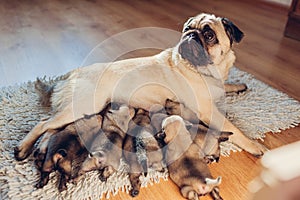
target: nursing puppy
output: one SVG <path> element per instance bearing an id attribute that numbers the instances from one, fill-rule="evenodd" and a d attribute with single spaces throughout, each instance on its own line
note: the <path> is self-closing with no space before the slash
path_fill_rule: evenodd
<path id="1" fill-rule="evenodd" d="M 56 113 L 46 121 L 40 121 L 25 137 L 15 149 L 15 159 L 24 160 L 31 152 L 35 142 L 41 135 L 49 130 L 57 129 L 75 121 L 83 116 L 100 112 L 110 102 L 128 103 L 132 107 L 141 108 L 149 111 L 153 105 L 164 105 L 166 99 L 171 99 L 179 101 L 195 112 L 198 119 L 213 128 L 235 133 L 229 139 L 243 149 L 257 156 L 262 155 L 266 148 L 255 141 L 248 138 L 219 112 L 214 103 L 216 99 L 223 95 L 224 91 L 233 89 L 230 85 L 223 87 L 223 83 L 227 79 L 229 70 L 233 65 L 235 57 L 232 47 L 233 43 L 239 43 L 243 37 L 243 33 L 230 20 L 212 15 L 203 13 L 189 19 L 184 25 L 181 39 L 175 47 L 167 49 L 156 55 L 148 57 L 136 58 L 118 61 L 111 63 L 99 63 L 73 70 L 54 86 L 51 96 L 51 104 Z"/>
<path id="2" fill-rule="evenodd" d="M 36 150 L 34 151 L 35 163 L 35 164 L 38 169 L 42 169 L 43 164 L 45 160 L 47 151 L 52 151 L 53 147 L 52 147 L 55 143 L 53 142 L 49 145 L 50 138 L 54 135 L 59 132 L 63 132 L 59 134 L 61 135 L 64 133 L 71 134 L 75 135 L 79 137 L 79 141 L 81 145 L 88 149 L 90 149 L 91 143 L 95 137 L 97 133 L 101 130 L 102 126 L 102 117 L 100 113 L 96 113 L 98 114 L 88 115 L 84 116 L 83 118 L 79 119 L 65 127 L 55 130 L 51 130 L 47 132 L 43 135 L 43 137 L 39 143 Z M 109 104 L 105 110 L 110 106 Z M 56 141 L 60 141 L 60 138 L 59 139 Z M 58 137 L 62 137 L 63 138 L 62 136 L 58 136 Z M 62 144 L 60 145 L 63 145 L 63 141 Z"/>
<path id="3" fill-rule="evenodd" d="M 205 126 L 200 124 L 194 124 L 188 130 L 194 143 L 197 144 L 200 149 L 200 153 L 207 163 L 216 162 L 218 162 L 220 158 L 220 143 L 223 142 L 227 141 L 232 133 L 230 132 L 220 132 L 215 130 L 209 129 Z"/>
<path id="4" fill-rule="evenodd" d="M 194 200 L 198 200 L 199 196 L 209 194 L 213 197 L 211 198 L 220 200 L 222 199 L 219 193 L 218 185 L 221 183 L 221 177 L 214 179 L 211 175 L 205 159 L 201 155 L 199 152 L 201 150 L 197 144 L 193 142 L 190 134 L 186 127 L 185 123 L 181 117 L 174 115 L 164 119 L 162 126 L 164 132 L 161 136 L 167 144 L 166 156 L 166 160 L 170 176 L 171 179 L 180 187 L 182 196 L 188 199 Z"/>
<path id="5" fill-rule="evenodd" d="M 233 133 L 229 132 L 219 132 L 215 130 L 209 128 L 204 124 L 200 121 L 198 121 L 195 113 L 189 109 L 183 104 L 178 102 L 167 99 L 165 105 L 165 110 L 168 115 L 178 115 L 186 119 L 189 119 L 189 122 L 193 122 L 195 124 L 189 124 L 188 129 L 191 135 L 193 142 L 197 144 L 201 149 L 202 154 L 203 154 L 208 162 L 214 162 L 214 161 L 218 162 L 220 155 L 220 148 L 219 143 L 222 142 L 227 141 L 229 137 Z"/>
<path id="6" fill-rule="evenodd" d="M 125 140 L 123 144 L 123 153 L 125 160 L 129 165 L 130 169 L 129 173 L 129 177 L 132 188 L 129 194 L 133 197 L 137 196 L 141 187 L 140 176 L 144 173 L 146 177 L 149 168 L 159 171 L 164 171 L 163 162 L 163 155 L 157 140 L 154 138 L 154 134 L 153 129 L 150 125 L 150 121 L 149 112 L 142 109 L 137 109 L 136 114 L 132 121 L 130 123 L 128 131 Z"/>
<path id="7" fill-rule="evenodd" d="M 146 169 L 150 168 L 157 171 L 161 171 L 163 170 L 162 159 L 162 154 L 161 147 L 158 141 L 154 137 L 156 133 L 154 127 L 153 129 L 151 118 L 150 120 L 150 115 L 148 111 L 142 109 L 138 109 L 135 118 L 133 119 L 134 125 L 132 122 L 131 125 L 131 131 L 129 131 L 129 134 L 137 136 L 136 137 L 136 141 L 137 139 L 140 143 L 138 145 L 145 150 L 147 162 L 147 166 L 144 169 L 145 172 L 149 171 Z"/>
<path id="8" fill-rule="evenodd" d="M 102 128 L 97 134 L 93 140 L 91 146 L 89 150 L 90 152 L 88 157 L 83 163 L 80 170 L 81 175 L 89 171 L 95 170 L 99 170 L 100 174 L 100 180 L 105 181 L 114 171 L 118 169 L 120 164 L 120 160 L 122 156 L 122 146 L 126 133 L 128 129 L 128 124 L 134 115 L 135 112 L 133 108 L 129 107 L 126 105 L 120 105 L 114 104 L 106 110 L 103 115 L 103 119 Z"/>
<path id="9" fill-rule="evenodd" d="M 50 136 L 46 155 L 45 160 L 40 163 L 39 169 L 41 173 L 39 182 L 36 185 L 37 188 L 41 188 L 47 184 L 49 180 L 49 174 L 53 171 L 57 170 L 60 176 L 59 177 L 58 190 L 61 191 L 67 189 L 66 183 L 77 176 L 78 171 L 82 163 L 87 156 L 87 151 L 80 141 L 80 139 L 77 133 L 75 126 L 72 124 Z"/>

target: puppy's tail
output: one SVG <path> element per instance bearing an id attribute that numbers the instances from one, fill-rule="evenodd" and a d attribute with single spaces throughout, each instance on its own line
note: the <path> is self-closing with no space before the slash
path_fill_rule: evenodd
<path id="1" fill-rule="evenodd" d="M 37 93 L 39 96 L 39 100 L 42 106 L 45 107 L 51 107 L 51 98 L 55 84 L 52 84 L 41 81 L 38 77 L 35 83 L 35 89 Z"/>

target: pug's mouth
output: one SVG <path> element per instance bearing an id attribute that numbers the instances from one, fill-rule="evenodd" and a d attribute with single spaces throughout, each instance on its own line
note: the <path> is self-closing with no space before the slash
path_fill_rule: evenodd
<path id="1" fill-rule="evenodd" d="M 190 31 L 184 35 L 181 42 L 179 46 L 179 54 L 183 57 L 181 58 L 185 59 L 190 62 L 193 66 L 198 67 L 204 67 L 210 64 L 212 64 L 210 57 L 203 41 L 201 40 L 199 31 L 195 30 L 196 31 Z"/>

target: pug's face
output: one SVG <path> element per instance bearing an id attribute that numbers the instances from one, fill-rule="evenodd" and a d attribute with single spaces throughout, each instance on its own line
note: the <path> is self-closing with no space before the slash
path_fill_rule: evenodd
<path id="1" fill-rule="evenodd" d="M 178 51 L 182 58 L 186 60 L 191 64 L 197 68 L 200 67 L 204 67 L 210 65 L 219 65 L 226 57 L 228 53 L 231 49 L 233 42 L 239 43 L 243 37 L 243 32 L 229 20 L 225 18 L 216 17 L 210 14 L 201 14 L 191 18 L 184 24 L 182 37 L 179 46 Z"/>

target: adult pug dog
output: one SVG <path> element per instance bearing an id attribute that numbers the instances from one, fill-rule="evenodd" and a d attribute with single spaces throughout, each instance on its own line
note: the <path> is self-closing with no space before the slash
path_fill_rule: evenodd
<path id="1" fill-rule="evenodd" d="M 235 56 L 231 44 L 241 42 L 243 34 L 232 22 L 225 18 L 216 17 L 210 14 L 200 14 L 189 19 L 184 25 L 181 39 L 175 47 L 167 49 L 154 56 L 123 60 L 111 63 L 99 63 L 73 70 L 67 74 L 67 78 L 61 81 L 54 87 L 51 99 L 52 106 L 57 112 L 49 119 L 38 123 L 25 137 L 15 149 L 15 159 L 24 160 L 30 153 L 35 142 L 41 135 L 49 130 L 59 128 L 80 118 L 87 114 L 99 113 L 110 101 L 127 103 L 134 107 L 149 110 L 156 104 L 164 105 L 166 99 L 173 99 L 183 103 L 190 109 L 196 112 L 198 118 L 211 127 L 218 128 L 222 131 L 233 132 L 229 140 L 243 149 L 257 156 L 262 155 L 265 150 L 264 146 L 248 138 L 219 112 L 213 101 L 220 96 L 222 84 L 227 78 L 229 68 L 234 64 Z M 226 91 L 236 87 L 225 86 Z"/>

